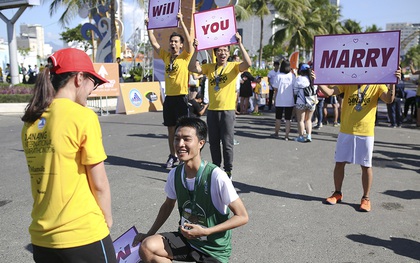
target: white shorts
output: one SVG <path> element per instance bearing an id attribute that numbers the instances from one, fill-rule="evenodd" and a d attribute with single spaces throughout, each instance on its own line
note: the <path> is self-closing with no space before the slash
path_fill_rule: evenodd
<path id="1" fill-rule="evenodd" d="M 346 134 L 340 132 L 338 135 L 335 154 L 335 162 L 343 162 L 355 164 L 358 164 L 365 167 L 372 167 L 372 158 L 374 142 L 374 136 L 361 136 Z"/>

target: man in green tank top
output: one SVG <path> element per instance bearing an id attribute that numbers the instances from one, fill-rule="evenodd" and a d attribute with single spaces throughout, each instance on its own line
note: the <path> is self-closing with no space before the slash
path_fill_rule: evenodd
<path id="1" fill-rule="evenodd" d="M 139 253 L 143 262 L 169 262 L 173 260 L 195 262 L 218 262 L 227 263 L 231 254 L 231 229 L 241 226 L 248 222 L 248 214 L 231 181 L 225 172 L 215 165 L 206 162 L 201 159 L 201 151 L 205 144 L 207 136 L 207 127 L 204 121 L 198 118 L 184 117 L 179 119 L 176 128 L 174 143 L 175 150 L 180 160 L 183 164 L 171 170 L 166 183 L 165 190 L 167 197 L 160 210 L 150 230 L 146 233 L 138 233 L 133 242 L 133 246 L 137 246 L 141 242 Z M 180 225 L 177 232 L 172 232 L 156 234 L 159 229 L 167 220 L 177 203 L 180 217 Z"/>

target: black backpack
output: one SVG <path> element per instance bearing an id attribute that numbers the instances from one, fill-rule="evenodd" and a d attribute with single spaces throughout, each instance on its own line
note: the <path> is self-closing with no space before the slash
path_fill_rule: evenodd
<path id="1" fill-rule="evenodd" d="M 304 96 L 307 97 L 313 96 L 317 94 L 316 93 L 314 86 L 312 84 L 310 85 L 309 86 L 304 88 Z"/>

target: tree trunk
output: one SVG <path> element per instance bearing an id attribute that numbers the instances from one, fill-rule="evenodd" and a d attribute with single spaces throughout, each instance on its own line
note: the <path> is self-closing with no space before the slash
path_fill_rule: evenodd
<path id="1" fill-rule="evenodd" d="M 264 18 L 262 15 L 260 18 L 260 35 L 259 52 L 259 59 L 258 57 L 259 65 L 260 70 L 262 67 L 262 62 L 263 46 L 263 32 L 264 22 Z"/>
<path id="2" fill-rule="evenodd" d="M 111 46 L 112 62 L 115 62 L 116 60 L 115 47 L 116 37 L 117 29 L 116 31 L 115 8 L 115 0 L 110 0 L 110 11 L 111 29 Z"/>

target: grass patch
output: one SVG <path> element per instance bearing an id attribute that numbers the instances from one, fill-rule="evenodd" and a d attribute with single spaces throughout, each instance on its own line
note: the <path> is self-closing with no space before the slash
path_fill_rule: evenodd
<path id="1" fill-rule="evenodd" d="M 28 103 L 30 99 L 33 96 L 30 94 L 0 94 L 0 103 Z"/>

